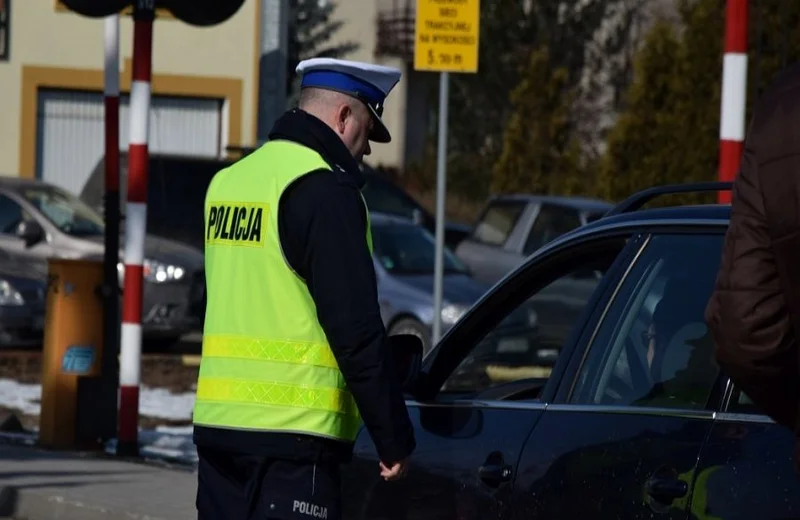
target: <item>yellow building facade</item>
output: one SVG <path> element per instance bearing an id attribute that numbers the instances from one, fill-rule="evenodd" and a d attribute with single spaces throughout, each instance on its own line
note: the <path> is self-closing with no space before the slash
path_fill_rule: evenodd
<path id="1" fill-rule="evenodd" d="M 0 175 L 39 178 L 78 193 L 103 155 L 103 82 L 104 20 L 83 17 L 68 10 L 57 0 L 0 0 L 0 11 L 7 13 L 5 23 L 0 15 L 0 149 Z M 226 156 L 228 146 L 252 146 L 256 141 L 260 0 L 246 0 L 237 13 L 226 21 L 213 27 L 192 27 L 172 17 L 161 11 L 154 23 L 152 87 L 149 142 L 151 152 L 212 157 Z M 361 1 L 341 1 L 335 15 L 345 22 L 335 39 L 359 41 L 361 48 L 346 58 L 373 61 L 375 16 L 366 16 Z M 128 97 L 131 81 L 133 33 L 133 19 L 128 12 L 120 17 L 120 149 L 127 149 L 128 119 Z M 376 164 L 396 164 L 402 160 L 404 86 L 402 82 L 386 104 L 385 118 L 396 141 L 388 145 L 375 146 L 370 162 Z M 3 48 L 3 30 L 8 38 Z"/>

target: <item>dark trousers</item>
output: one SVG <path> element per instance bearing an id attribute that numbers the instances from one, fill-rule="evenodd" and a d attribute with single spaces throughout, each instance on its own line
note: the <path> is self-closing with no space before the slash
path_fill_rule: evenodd
<path id="1" fill-rule="evenodd" d="M 254 520 L 269 519 L 292 520 L 341 520 L 341 483 L 339 466 L 335 464 L 315 464 L 225 451 L 197 445 L 199 460 L 196 504 L 199 520 Z"/>

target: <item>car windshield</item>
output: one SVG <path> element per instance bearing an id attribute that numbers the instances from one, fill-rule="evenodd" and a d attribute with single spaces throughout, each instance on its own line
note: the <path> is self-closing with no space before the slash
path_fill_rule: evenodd
<path id="1" fill-rule="evenodd" d="M 405 195 L 401 189 L 392 185 L 389 181 L 381 179 L 375 174 L 367 177 L 362 193 L 367 205 L 371 211 L 391 214 L 407 218 L 414 218 L 414 210 L 419 210 L 419 206 L 410 197 Z"/>
<path id="2" fill-rule="evenodd" d="M 373 245 L 373 253 L 377 261 L 389 272 L 400 274 L 430 274 L 434 273 L 435 251 L 435 237 L 424 228 L 412 224 L 398 223 L 372 225 Z M 458 260 L 452 252 L 444 248 L 444 273 L 468 273 L 466 266 Z"/>
<path id="3" fill-rule="evenodd" d="M 47 186 L 49 187 L 33 187 L 22 190 L 22 196 L 38 210 L 61 231 L 72 236 L 89 236 L 102 235 L 104 231 L 104 223 L 100 215 L 73 195 L 61 189 Z"/>

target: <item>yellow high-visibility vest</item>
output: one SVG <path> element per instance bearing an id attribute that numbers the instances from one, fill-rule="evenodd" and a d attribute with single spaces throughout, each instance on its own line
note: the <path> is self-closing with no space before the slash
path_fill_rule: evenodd
<path id="1" fill-rule="evenodd" d="M 208 189 L 205 200 L 205 263 L 207 303 L 193 423 L 197 425 L 230 429 L 300 433 L 353 442 L 361 423 L 359 412 L 317 318 L 315 304 L 304 281 L 292 270 L 283 256 L 278 229 L 278 208 L 281 195 L 288 186 L 306 173 L 330 167 L 315 150 L 290 141 L 278 140 L 266 143 L 256 151 L 215 175 Z M 371 253 L 373 247 L 367 210 L 367 242 Z"/>

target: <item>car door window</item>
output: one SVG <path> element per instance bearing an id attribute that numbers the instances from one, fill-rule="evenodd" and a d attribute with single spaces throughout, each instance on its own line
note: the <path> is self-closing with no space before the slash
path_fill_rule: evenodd
<path id="1" fill-rule="evenodd" d="M 652 236 L 618 290 L 617 294 L 591 345 L 570 399 L 571 403 L 690 409 L 704 409 L 713 390 L 719 371 L 713 352 L 713 340 L 704 322 L 704 309 L 713 289 L 719 265 L 723 234 L 672 234 Z"/>
<path id="2" fill-rule="evenodd" d="M 575 209 L 545 203 L 541 207 L 539 212 L 526 240 L 523 251 L 526 255 L 532 253 L 547 243 L 582 224 L 580 218 L 579 214 Z"/>
<path id="3" fill-rule="evenodd" d="M 575 252 L 573 257 L 553 261 L 557 267 L 550 266 L 546 278 L 529 283 L 524 274 L 517 274 L 517 280 L 509 279 L 505 284 L 513 294 L 506 297 L 497 295 L 499 302 L 505 308 L 493 315 L 491 325 L 482 332 L 441 386 L 440 395 L 456 398 L 466 396 L 488 396 L 487 391 L 500 388 L 509 388 L 509 392 L 497 391 L 490 395 L 519 399 L 537 395 L 525 389 L 525 383 L 541 391 L 562 350 L 566 346 L 573 331 L 582 321 L 582 313 L 604 275 L 625 246 L 625 238 L 613 238 L 591 250 L 585 250 L 583 254 Z M 513 384 L 524 383 L 519 386 L 521 393 L 514 396 Z M 531 278 L 536 279 L 536 267 L 532 267 Z M 491 307 L 491 302 L 483 305 Z"/>
<path id="4" fill-rule="evenodd" d="M 474 240 L 488 245 L 501 246 L 506 242 L 514 229 L 526 206 L 526 202 L 522 201 L 493 201 L 483 213 L 474 229 L 472 236 Z"/>
<path id="5" fill-rule="evenodd" d="M 14 234 L 17 226 L 23 220 L 24 216 L 23 210 L 19 204 L 10 198 L 4 195 L 0 195 L 0 233 L 7 234 Z"/>
<path id="6" fill-rule="evenodd" d="M 759 409 L 745 393 L 738 388 L 734 388 L 726 411 L 731 413 L 759 415 L 766 415 L 763 410 Z"/>

